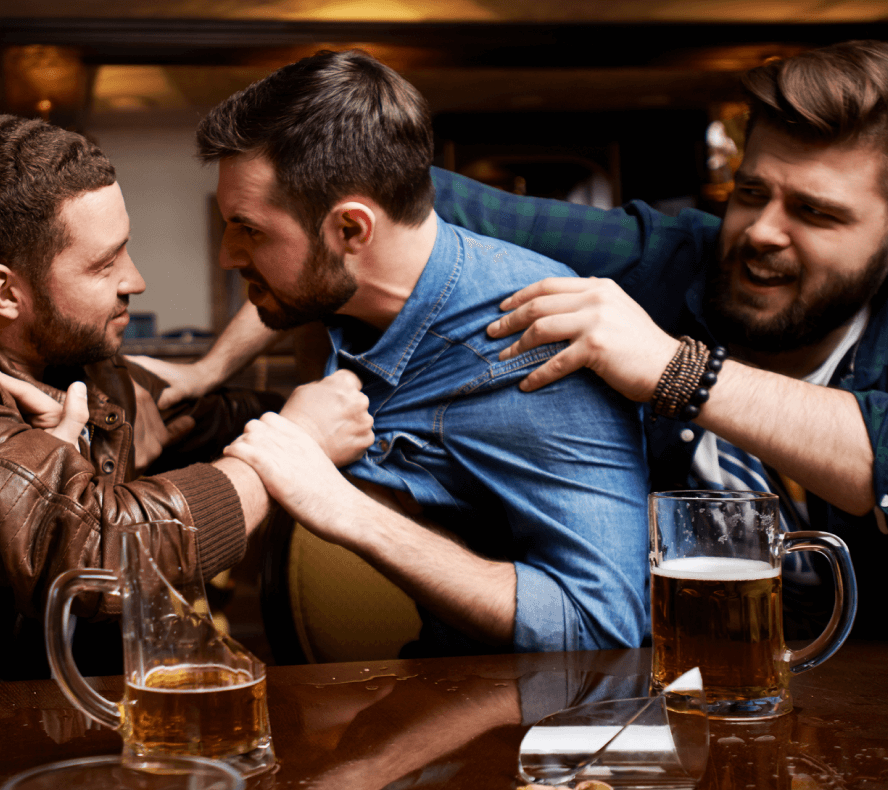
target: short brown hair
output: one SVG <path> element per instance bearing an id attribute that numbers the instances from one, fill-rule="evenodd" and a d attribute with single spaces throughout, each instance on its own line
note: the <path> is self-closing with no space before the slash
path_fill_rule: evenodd
<path id="1" fill-rule="evenodd" d="M 41 120 L 0 114 L 0 262 L 18 272 L 32 284 L 38 284 L 43 280 L 54 258 L 70 244 L 70 235 L 59 215 L 62 203 L 83 193 L 114 184 L 117 180 L 114 168 L 97 146 L 79 134 L 53 126 Z"/>
<path id="2" fill-rule="evenodd" d="M 776 59 L 749 71 L 742 79 L 750 106 L 750 112 L 747 136 L 757 122 L 764 122 L 793 137 L 810 142 L 870 144 L 888 154 L 888 43 L 872 40 L 860 40 L 840 43 L 802 53 L 782 60 Z"/>
<path id="3" fill-rule="evenodd" d="M 433 208 L 434 192 L 430 172 L 433 150 L 430 115 L 424 97 L 395 72 L 359 49 L 342 52 L 324 51 L 284 67 L 220 103 L 202 122 L 197 130 L 198 154 L 206 163 L 242 154 L 264 154 L 275 168 L 284 203 L 307 230 L 317 232 L 324 217 L 340 198 L 356 193 L 373 198 L 394 221 L 410 225 L 419 224 Z"/>

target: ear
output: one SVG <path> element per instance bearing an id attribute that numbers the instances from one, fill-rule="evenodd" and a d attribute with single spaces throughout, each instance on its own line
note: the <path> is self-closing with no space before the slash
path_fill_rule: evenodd
<path id="1" fill-rule="evenodd" d="M 21 277 L 0 262 L 0 317 L 11 321 L 17 319 L 21 312 L 23 301 L 23 285 Z"/>
<path id="2" fill-rule="evenodd" d="M 328 240 L 332 239 L 331 247 L 338 252 L 351 255 L 356 255 L 363 251 L 372 241 L 376 227 L 377 217 L 373 210 L 367 203 L 356 200 L 348 200 L 338 204 L 330 211 L 325 220 L 323 230 L 328 234 Z"/>

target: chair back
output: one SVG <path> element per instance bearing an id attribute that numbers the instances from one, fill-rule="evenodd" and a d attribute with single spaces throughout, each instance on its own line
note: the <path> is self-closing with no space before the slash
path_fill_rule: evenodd
<path id="1" fill-rule="evenodd" d="M 262 609 L 266 632 L 276 663 L 288 664 L 395 659 L 404 645 L 418 636 L 421 622 L 413 600 L 375 569 L 351 551 L 320 539 L 297 523 L 282 508 L 272 519 L 266 532 L 264 564 L 262 578 Z"/>

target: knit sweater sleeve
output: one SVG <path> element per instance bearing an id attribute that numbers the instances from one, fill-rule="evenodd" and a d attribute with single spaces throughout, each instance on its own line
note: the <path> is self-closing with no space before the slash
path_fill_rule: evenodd
<path id="1" fill-rule="evenodd" d="M 203 577 L 206 581 L 243 558 L 246 546 L 246 533 L 244 515 L 235 488 L 224 473 L 211 464 L 195 464 L 185 468 L 166 472 L 161 476 L 177 487 L 182 494 L 189 508 L 192 522 L 197 531 L 198 550 Z"/>

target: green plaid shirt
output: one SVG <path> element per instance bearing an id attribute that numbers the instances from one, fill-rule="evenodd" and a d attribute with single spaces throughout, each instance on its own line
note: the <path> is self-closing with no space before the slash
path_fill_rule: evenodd
<path id="1" fill-rule="evenodd" d="M 715 259 L 720 220 L 703 212 L 687 209 L 678 217 L 666 216 L 637 201 L 618 209 L 607 211 L 561 201 L 520 196 L 489 187 L 451 172 L 433 168 L 436 196 L 435 210 L 443 219 L 471 230 L 528 248 L 566 264 L 582 276 L 594 276 L 614 279 L 661 325 L 673 331 L 681 320 L 685 305 L 684 294 L 701 289 L 706 262 Z"/>

